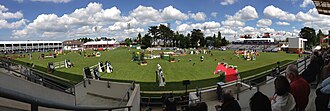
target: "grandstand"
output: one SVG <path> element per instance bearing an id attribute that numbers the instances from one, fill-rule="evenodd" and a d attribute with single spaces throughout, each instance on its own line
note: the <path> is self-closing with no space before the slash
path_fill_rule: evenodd
<path id="1" fill-rule="evenodd" d="M 130 83 L 124 83 L 112 82 L 110 79 L 96 80 L 85 79 L 77 84 L 73 84 L 67 81 L 65 81 L 59 78 L 52 77 L 44 73 L 29 66 L 21 65 L 11 61 L 4 59 L 0 59 L 0 96 L 0 110 L 25 110 L 29 109 L 32 111 L 36 111 L 41 110 L 45 111 L 62 109 L 67 110 L 112 110 L 119 109 L 125 111 L 138 111 L 140 108 L 140 86 L 133 81 Z"/>
<path id="2" fill-rule="evenodd" d="M 261 52 L 261 51 L 266 52 L 276 52 L 278 51 L 277 46 L 278 48 L 278 42 L 275 42 L 273 38 L 252 38 L 248 39 L 244 38 L 239 38 L 231 44 L 227 46 L 227 49 L 232 50 L 255 50 Z"/>
<path id="3" fill-rule="evenodd" d="M 57 49 L 62 49 L 62 42 L 60 41 L 0 41 L 0 52 L 3 53 L 10 53 L 27 52 L 44 51 L 52 50 Z"/>

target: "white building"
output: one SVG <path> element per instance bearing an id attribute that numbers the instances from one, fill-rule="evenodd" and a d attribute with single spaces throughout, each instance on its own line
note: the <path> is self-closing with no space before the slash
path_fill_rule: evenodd
<path id="1" fill-rule="evenodd" d="M 0 51 L 3 52 L 13 53 L 16 52 L 23 52 L 40 51 L 45 51 L 57 49 L 62 49 L 62 42 L 60 41 L 0 41 Z"/>
<path id="2" fill-rule="evenodd" d="M 275 42 L 274 38 L 240 38 L 235 41 L 237 42 L 251 44 L 255 44 L 270 43 L 274 43 Z"/>
<path id="3" fill-rule="evenodd" d="M 299 51 L 303 51 L 305 47 L 305 43 L 303 43 L 307 41 L 307 39 L 305 39 L 297 37 L 298 38 L 288 38 L 288 43 L 289 41 L 288 48 L 288 52 L 293 53 L 298 53 Z"/>
<path id="4" fill-rule="evenodd" d="M 103 40 L 102 39 L 99 41 L 92 41 L 84 43 L 83 45 L 85 49 L 92 49 L 96 50 L 94 49 L 102 50 L 113 47 L 119 46 L 119 41 L 118 43 L 115 39 L 111 39 Z"/>

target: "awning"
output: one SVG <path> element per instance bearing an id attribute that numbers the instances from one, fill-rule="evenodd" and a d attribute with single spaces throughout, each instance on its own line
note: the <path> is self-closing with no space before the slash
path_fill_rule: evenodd
<path id="1" fill-rule="evenodd" d="M 330 15 L 330 1 L 328 0 L 313 0 L 315 6 L 319 14 Z"/>

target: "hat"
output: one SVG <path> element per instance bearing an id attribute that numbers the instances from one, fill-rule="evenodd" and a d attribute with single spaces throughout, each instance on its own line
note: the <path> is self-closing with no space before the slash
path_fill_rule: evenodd
<path id="1" fill-rule="evenodd" d="M 222 82 L 218 82 L 217 85 L 223 86 L 225 84 Z"/>

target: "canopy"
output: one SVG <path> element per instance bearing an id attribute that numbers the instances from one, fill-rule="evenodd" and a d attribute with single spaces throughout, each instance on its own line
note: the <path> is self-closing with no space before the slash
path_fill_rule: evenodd
<path id="1" fill-rule="evenodd" d="M 282 44 L 281 48 L 287 48 L 288 46 L 289 45 Z"/>
<path id="2" fill-rule="evenodd" d="M 313 49 L 318 50 L 322 49 L 321 48 L 321 46 L 317 46 Z"/>
<path id="3" fill-rule="evenodd" d="M 228 82 L 233 81 L 238 79 L 238 71 L 237 67 L 232 66 L 228 67 L 226 66 L 229 66 L 225 63 L 219 63 L 215 71 L 214 70 L 214 74 L 224 73 L 225 74 L 221 74 L 220 77 L 220 78 L 224 78 L 224 82 Z"/>

